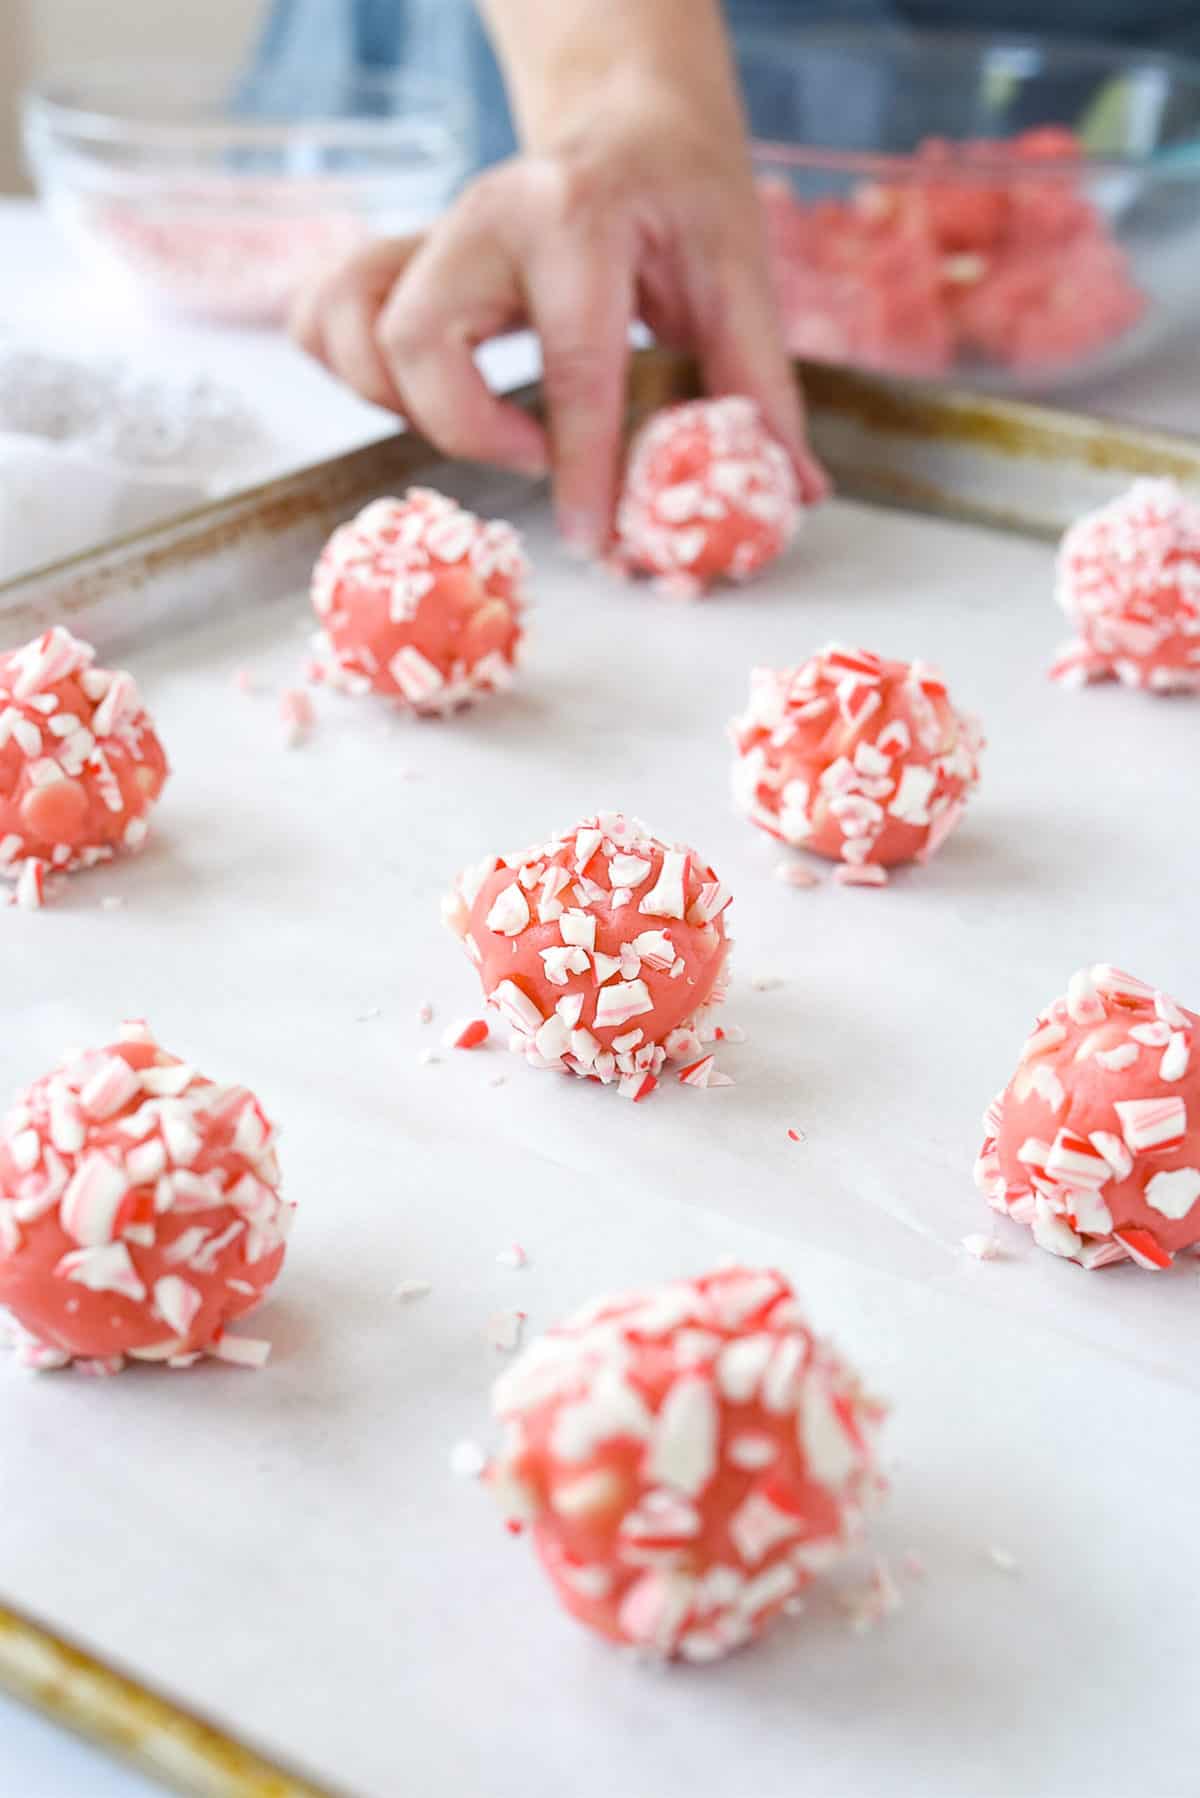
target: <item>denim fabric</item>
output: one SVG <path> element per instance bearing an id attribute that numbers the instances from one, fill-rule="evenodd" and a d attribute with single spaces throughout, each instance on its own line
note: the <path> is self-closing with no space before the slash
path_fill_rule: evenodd
<path id="1" fill-rule="evenodd" d="M 266 110 L 297 98 L 337 108 L 340 84 L 355 65 L 390 68 L 402 63 L 456 80 L 474 94 L 477 111 L 477 164 L 483 167 L 512 152 L 514 141 L 501 76 L 471 0 L 272 0 L 244 95 L 248 108 Z M 735 36 L 742 30 L 793 23 L 882 23 L 1050 31 L 1057 35 L 1116 39 L 1200 54 L 1200 0 L 1057 0 L 1051 9 L 1044 0 L 727 0 L 726 8 Z M 836 133 L 818 132 L 824 142 L 845 141 L 881 101 L 877 94 L 841 95 L 828 97 Z M 758 130 L 769 133 L 773 98 L 766 73 L 748 97 Z"/>

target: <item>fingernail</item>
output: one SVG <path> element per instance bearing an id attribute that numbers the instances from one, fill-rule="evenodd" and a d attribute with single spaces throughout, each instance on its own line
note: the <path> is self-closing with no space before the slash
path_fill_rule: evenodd
<path id="1" fill-rule="evenodd" d="M 594 520 L 589 514 L 572 511 L 566 511 L 559 514 L 559 527 L 564 545 L 569 555 L 578 560 L 592 560 L 600 551 L 600 538 Z"/>

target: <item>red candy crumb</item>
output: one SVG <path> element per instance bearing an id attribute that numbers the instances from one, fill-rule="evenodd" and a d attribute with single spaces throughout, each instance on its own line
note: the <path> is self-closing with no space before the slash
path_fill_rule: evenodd
<path id="1" fill-rule="evenodd" d="M 617 521 L 618 562 L 631 572 L 663 576 L 681 595 L 698 594 L 718 579 L 745 581 L 781 554 L 799 527 L 801 508 L 795 474 L 786 451 L 768 432 L 758 408 L 747 398 L 731 397 L 683 403 L 659 412 L 645 424 L 632 442 Z"/>
<path id="2" fill-rule="evenodd" d="M 489 1035 L 489 1027 L 486 1021 L 481 1019 L 473 1019 L 451 1026 L 444 1034 L 442 1039 L 444 1047 L 468 1050 L 473 1050 L 487 1042 Z"/>
<path id="3" fill-rule="evenodd" d="M 751 820 L 778 840 L 842 862 L 836 877 L 846 884 L 883 885 L 889 865 L 931 856 L 956 825 L 978 778 L 978 757 L 984 741 L 976 722 L 953 709 L 942 677 L 925 663 L 888 661 L 867 652 L 832 645 L 793 670 L 754 669 L 747 712 L 733 723 L 735 799 Z"/>
<path id="4" fill-rule="evenodd" d="M 17 882 L 16 903 L 33 908 L 43 904 L 45 874 L 90 867 L 113 858 L 119 850 L 140 850 L 147 834 L 147 815 L 169 775 L 166 757 L 131 675 L 94 667 L 95 651 L 58 626 L 21 648 L 0 656 L 0 875 Z"/>
<path id="5" fill-rule="evenodd" d="M 352 694 L 374 691 L 400 701 L 419 712 L 443 713 L 480 694 L 509 686 L 521 634 L 522 584 L 528 569 L 517 533 L 507 523 L 482 521 L 443 495 L 415 487 L 402 499 L 378 499 L 333 534 L 317 563 L 312 582 L 312 601 L 322 625 L 317 644 L 326 658 L 324 680 Z"/>
<path id="6" fill-rule="evenodd" d="M 1075 523 L 1064 536 L 1058 556 L 1057 598 L 1080 634 L 1060 652 L 1051 674 L 1068 686 L 1109 678 L 1156 693 L 1200 692 L 1200 505 L 1168 480 L 1138 480 L 1127 493 Z"/>
<path id="7" fill-rule="evenodd" d="M 1200 1245 L 1200 1056 L 1195 1053 L 1200 1018 L 1161 992 L 1104 963 L 1075 973 L 1065 994 L 1039 1015 L 1013 1078 L 985 1115 L 986 1138 L 975 1168 L 976 1182 L 994 1209 L 1028 1225 L 1039 1246 L 1091 1269 L 1129 1259 L 1153 1271 L 1167 1268 L 1176 1254 Z"/>
<path id="8" fill-rule="evenodd" d="M 78 1055 L 32 1084 L 0 1126 L 0 1299 L 23 1333 L 18 1352 L 30 1367 L 61 1366 L 76 1358 L 116 1372 L 125 1356 L 186 1366 L 203 1353 L 240 1364 L 262 1365 L 268 1346 L 226 1335 L 226 1326 L 259 1302 L 280 1273 L 292 1207 L 280 1197 L 273 1128 L 248 1089 L 214 1084 L 157 1046 L 144 1022 L 125 1023 L 115 1044 Z"/>
<path id="9" fill-rule="evenodd" d="M 842 1557 L 881 1487 L 872 1445 L 883 1411 L 804 1322 L 788 1282 L 776 1272 L 735 1267 L 637 1294 L 599 1300 L 528 1347 L 494 1385 L 494 1409 L 505 1430 L 504 1446 L 487 1471 L 489 1483 L 509 1522 L 530 1525 L 537 1552 L 565 1609 L 580 1621 L 613 1640 L 665 1658 L 709 1662 L 761 1635 L 816 1575 Z"/>
<path id="10" fill-rule="evenodd" d="M 727 942 L 724 913 L 732 897 L 692 849 L 660 841 L 636 820 L 619 813 L 601 813 L 544 843 L 502 858 L 492 857 L 460 874 L 443 907 L 446 922 L 460 939 L 478 970 L 486 998 L 511 1029 L 511 1043 L 533 1067 L 565 1071 L 611 1085 L 636 1103 L 652 1094 L 665 1061 L 693 1061 L 713 1033 L 709 1013 L 723 998 Z"/>

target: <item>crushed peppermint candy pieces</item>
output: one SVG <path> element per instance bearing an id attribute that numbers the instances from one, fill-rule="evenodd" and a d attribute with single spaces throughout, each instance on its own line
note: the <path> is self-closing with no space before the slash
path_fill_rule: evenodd
<path id="1" fill-rule="evenodd" d="M 73 1359 L 101 1363 L 114 1372 L 124 1357 L 184 1366 L 203 1354 L 241 1365 L 262 1365 L 268 1345 L 228 1335 L 226 1326 L 256 1305 L 279 1276 L 293 1207 L 281 1198 L 273 1129 L 254 1095 L 243 1087 L 213 1083 L 158 1047 L 145 1023 L 132 1020 L 109 1047 L 78 1054 L 28 1088 L 0 1125 L 0 1299 L 22 1332 L 21 1358 L 30 1366 L 65 1365 Z"/>
<path id="2" fill-rule="evenodd" d="M 506 523 L 481 521 L 451 499 L 428 489 L 412 488 L 403 499 L 379 498 L 334 532 L 317 562 L 312 583 L 312 602 L 321 624 L 317 645 L 323 682 L 353 694 L 380 693 L 423 713 L 445 713 L 483 693 L 508 688 L 522 631 L 523 585 L 528 569 L 518 534 Z"/>
<path id="3" fill-rule="evenodd" d="M 482 1046 L 488 1041 L 489 1027 L 486 1020 L 477 1018 L 460 1021 L 449 1027 L 442 1036 L 443 1047 L 455 1049 L 472 1050 Z"/>
<path id="4" fill-rule="evenodd" d="M 1155 693 L 1200 692 L 1200 500 L 1186 496 L 1173 481 L 1141 479 L 1119 498 L 1078 520 L 1065 534 L 1058 555 L 1056 596 L 1079 633 L 1059 654 L 1051 670 L 1052 678 L 1072 687 L 1110 678 Z"/>
<path id="5" fill-rule="evenodd" d="M 512 1527 L 531 1526 L 537 1550 L 563 1606 L 580 1621 L 612 1639 L 657 1657 L 709 1662 L 754 1639 L 788 1608 L 816 1574 L 837 1563 L 857 1536 L 865 1510 L 882 1489 L 872 1445 L 884 1412 L 802 1319 L 793 1292 L 780 1273 L 734 1267 L 641 1293 L 597 1301 L 526 1348 L 494 1384 L 494 1410 L 505 1429 L 503 1448 L 488 1468 L 488 1482 Z"/>
<path id="6" fill-rule="evenodd" d="M 952 707 L 943 678 L 926 663 L 887 661 L 869 652 L 831 645 L 796 668 L 753 670 L 747 711 L 730 727 L 736 753 L 732 779 L 735 802 L 757 826 L 780 841 L 839 862 L 835 877 L 842 885 L 885 885 L 892 864 L 931 858 L 956 826 L 978 779 L 983 736 L 975 721 Z M 791 884 L 809 884 L 788 863 L 776 871 Z"/>
<path id="7" fill-rule="evenodd" d="M 0 878 L 14 883 L 13 903 L 24 909 L 40 909 L 51 892 L 49 876 L 108 862 L 121 851 L 139 851 L 147 837 L 147 817 L 169 776 L 166 756 L 130 674 L 96 668 L 94 649 L 56 626 L 19 649 L 0 656 Z"/>
<path id="8" fill-rule="evenodd" d="M 511 1030 L 511 1044 L 536 1068 L 555 1069 L 616 1086 L 623 1097 L 638 1103 L 653 1092 L 666 1062 L 679 1063 L 690 1084 L 715 1086 L 731 1083 L 713 1070 L 703 1046 L 725 1034 L 710 1022 L 711 1010 L 724 998 L 729 893 L 693 849 L 660 841 L 634 818 L 603 812 L 546 842 L 502 858 L 493 857 L 461 874 L 443 906 L 445 918 L 476 966 L 489 1004 Z"/>
<path id="9" fill-rule="evenodd" d="M 975 1168 L 976 1182 L 993 1208 L 1028 1226 L 1038 1246 L 1090 1269 L 1128 1260 L 1155 1272 L 1170 1266 L 1175 1255 L 1200 1244 L 1200 1019 L 1161 991 L 1104 963 L 1076 972 L 1065 995 L 1039 1015 L 1014 1076 L 985 1115 L 986 1137 Z"/>
<path id="10" fill-rule="evenodd" d="M 781 554 L 795 535 L 803 515 L 795 474 L 788 453 L 771 435 L 756 404 L 745 397 L 733 396 L 682 403 L 659 412 L 642 427 L 631 445 L 617 520 L 617 563 L 628 572 L 654 575 L 680 596 L 698 595 L 717 580 L 746 581 Z"/>

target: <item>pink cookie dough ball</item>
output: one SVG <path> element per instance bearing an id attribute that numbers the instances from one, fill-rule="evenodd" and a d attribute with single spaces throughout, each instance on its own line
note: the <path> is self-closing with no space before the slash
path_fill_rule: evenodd
<path id="1" fill-rule="evenodd" d="M 18 898 L 25 903 L 40 904 L 42 873 L 89 867 L 111 859 L 119 850 L 140 850 L 147 834 L 147 816 L 166 782 L 169 764 L 131 675 L 95 667 L 95 650 L 58 626 L 19 649 L 0 656 L 0 874 L 17 881 Z"/>
<path id="2" fill-rule="evenodd" d="M 1200 501 L 1185 496 L 1171 480 L 1137 480 L 1128 492 L 1073 524 L 1062 539 L 1058 558 L 1057 598 L 1080 634 L 1061 651 L 1052 671 L 1054 677 L 1071 686 L 1108 678 L 1157 693 L 1200 692 Z"/>
<path id="3" fill-rule="evenodd" d="M 618 813 L 602 813 L 543 843 L 503 858 L 493 857 L 461 874 L 444 907 L 445 918 L 475 962 L 487 1000 L 512 1029 L 512 1043 L 531 1063 L 618 1085 L 622 1095 L 636 1100 L 648 1096 L 666 1059 L 684 1062 L 700 1054 L 709 1008 L 722 1001 L 728 944 L 724 915 L 731 896 L 695 850 L 656 839 L 639 821 Z"/>
<path id="4" fill-rule="evenodd" d="M 412 488 L 403 499 L 378 499 L 334 532 L 317 563 L 312 584 L 312 602 L 321 624 L 317 648 L 325 656 L 324 679 L 352 693 L 375 692 L 402 701 L 418 712 L 442 713 L 484 692 L 508 687 L 522 634 L 522 586 L 528 569 L 518 534 L 505 522 L 482 522 L 451 499 L 426 489 Z"/>
<path id="5" fill-rule="evenodd" d="M 273 1129 L 252 1093 L 242 1087 L 215 1084 L 158 1047 L 143 1022 L 124 1024 L 115 1044 L 72 1056 L 21 1094 L 0 1129 L 0 1299 L 22 1331 L 21 1353 L 31 1366 L 54 1367 L 79 1359 L 96 1371 L 117 1371 L 126 1357 L 186 1365 L 201 1354 L 257 1366 L 265 1356 L 265 1344 L 226 1335 L 226 1326 L 258 1303 L 279 1274 L 292 1207 L 280 1197 Z"/>
<path id="6" fill-rule="evenodd" d="M 641 428 L 631 445 L 617 519 L 617 556 L 629 571 L 663 577 L 681 592 L 698 593 L 720 579 L 747 580 L 781 554 L 797 531 L 803 513 L 794 471 L 786 450 L 772 437 L 755 403 L 737 396 L 682 404 L 660 411 Z"/>
<path id="7" fill-rule="evenodd" d="M 878 870 L 870 883 L 883 884 L 889 865 L 931 857 L 958 823 L 978 777 L 982 735 L 975 721 L 954 709 L 941 676 L 926 664 L 885 660 L 868 652 L 833 645 L 793 669 L 753 671 L 748 710 L 731 727 L 736 753 L 733 774 L 734 800 L 753 822 L 779 840 L 841 862 L 844 879 L 864 879 L 863 870 Z"/>
<path id="8" fill-rule="evenodd" d="M 1075 973 L 1065 994 L 1039 1015 L 1014 1076 L 985 1115 L 986 1138 L 976 1166 L 976 1182 L 994 1209 L 1028 1225 L 1039 1246 L 1090 1269 L 1129 1259 L 1152 1270 L 1169 1266 L 1175 1254 L 1200 1245 L 1200 1057 L 1195 1052 L 1200 1019 L 1163 993 L 1104 963 Z"/>
<path id="9" fill-rule="evenodd" d="M 504 1446 L 488 1470 L 489 1483 L 513 1527 L 527 1526 L 559 1600 L 572 1616 L 610 1639 L 667 1658 L 709 1662 L 760 1636 L 816 1574 L 838 1560 L 858 1534 L 865 1509 L 881 1490 L 872 1446 L 883 1410 L 805 1323 L 788 1282 L 779 1273 L 734 1267 L 644 1292 L 598 1300 L 530 1345 L 494 1385 L 494 1411 L 504 1428 Z"/>

